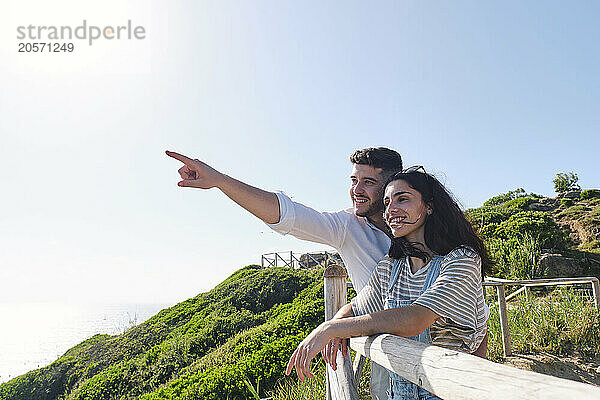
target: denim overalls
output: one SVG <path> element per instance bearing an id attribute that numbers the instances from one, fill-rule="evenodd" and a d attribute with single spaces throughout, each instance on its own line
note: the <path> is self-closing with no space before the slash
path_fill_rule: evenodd
<path id="1" fill-rule="evenodd" d="M 440 399 L 431 393 L 391 371 L 389 371 L 390 377 L 390 387 L 388 391 L 388 400 L 427 400 Z M 414 301 L 409 299 L 398 299 L 393 297 L 393 289 L 400 273 L 400 260 L 395 260 L 393 265 L 388 289 L 385 300 L 384 309 L 403 307 L 411 305 Z M 441 262 L 444 257 L 434 257 L 431 261 L 428 270 L 427 275 L 421 294 L 433 284 L 439 275 Z M 407 338 L 425 343 L 431 343 L 429 328 L 417 336 Z"/>

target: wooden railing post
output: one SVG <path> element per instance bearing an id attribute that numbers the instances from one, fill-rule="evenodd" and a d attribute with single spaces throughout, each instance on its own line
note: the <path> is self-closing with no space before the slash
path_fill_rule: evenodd
<path id="1" fill-rule="evenodd" d="M 354 381 L 354 375 L 350 355 L 343 357 L 340 350 L 337 356 L 337 369 L 334 371 L 328 364 L 326 368 L 326 387 L 328 400 L 358 400 L 358 394 L 356 385 Z M 336 264 L 332 264 L 324 270 L 325 321 L 332 319 L 338 310 L 347 303 L 347 296 L 346 273 L 344 268 Z"/>
<path id="2" fill-rule="evenodd" d="M 500 285 L 496 286 L 497 292 L 499 311 L 500 323 L 502 339 L 503 347 L 503 352 L 505 357 L 512 355 L 512 350 L 509 330 L 507 310 L 505 294 L 504 285 Z"/>
<path id="3" fill-rule="evenodd" d="M 592 292 L 594 299 L 595 306 L 597 311 L 600 311 L 600 287 L 599 280 L 596 278 L 591 280 L 592 288 Z"/>

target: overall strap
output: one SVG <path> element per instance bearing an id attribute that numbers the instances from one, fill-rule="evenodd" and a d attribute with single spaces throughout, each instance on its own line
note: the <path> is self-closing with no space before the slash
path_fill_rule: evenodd
<path id="1" fill-rule="evenodd" d="M 426 279 L 423 287 L 421 291 L 421 294 L 427 290 L 435 281 L 438 277 L 440 272 L 441 262 L 444 258 L 441 256 L 435 256 L 431 261 L 428 270 Z"/>
<path id="2" fill-rule="evenodd" d="M 390 279 L 387 291 L 388 295 L 392 290 L 397 280 L 400 273 L 400 259 L 395 259 L 392 268 L 391 272 Z"/>

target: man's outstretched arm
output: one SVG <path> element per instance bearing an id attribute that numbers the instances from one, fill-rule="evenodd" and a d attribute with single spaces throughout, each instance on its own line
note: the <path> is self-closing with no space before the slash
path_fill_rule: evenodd
<path id="1" fill-rule="evenodd" d="M 177 185 L 181 187 L 191 187 L 203 189 L 209 189 L 215 187 L 219 189 L 232 200 L 245 209 L 268 224 L 274 224 L 280 221 L 280 214 L 279 201 L 275 193 L 267 191 L 254 187 L 230 177 L 216 170 L 208 165 L 197 159 L 191 159 L 178 153 L 166 151 L 167 155 L 185 164 L 178 171 L 182 179 Z"/>

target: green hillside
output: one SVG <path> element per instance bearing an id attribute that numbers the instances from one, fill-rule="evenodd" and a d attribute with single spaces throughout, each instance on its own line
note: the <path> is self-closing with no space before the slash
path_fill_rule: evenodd
<path id="1" fill-rule="evenodd" d="M 257 266 L 248 266 L 238 271 L 214 289 L 162 311 L 147 321 L 118 336 L 97 335 L 73 348 L 51 365 L 16 378 L 0 386 L 0 399 L 28 400 L 61 399 L 125 399 L 141 397 L 147 399 L 195 398 L 210 399 L 246 399 L 252 396 L 244 381 L 255 383 L 260 381 L 260 387 L 271 388 L 283 374 L 286 359 L 304 336 L 323 319 L 323 297 L 322 270 L 297 271 L 282 268 L 262 269 Z"/>
<path id="2" fill-rule="evenodd" d="M 259 387 L 260 397 L 269 395 L 283 376 L 285 365 L 294 348 L 322 320 L 324 316 L 322 270 L 261 269 L 257 266 L 248 266 L 236 272 L 214 289 L 162 311 L 147 321 L 118 336 L 97 335 L 71 349 L 51 365 L 16 378 L 0 386 L 0 400 L 90 399 L 243 399 L 254 398 L 251 387 Z M 600 275 L 600 190 L 589 190 L 570 197 L 546 198 L 519 189 L 490 199 L 481 207 L 465 211 L 469 218 L 484 238 L 496 263 L 493 270 L 494 275 L 509 278 L 529 278 L 562 275 Z M 515 346 L 516 350 L 561 352 L 578 351 L 598 357 L 598 319 L 583 301 L 574 314 L 576 300 L 570 293 L 549 300 L 523 306 L 523 316 L 517 308 L 510 311 L 516 321 L 527 321 L 515 327 Z M 501 356 L 497 311 L 493 298 L 488 298 L 492 314 L 490 321 L 490 357 L 497 360 Z M 547 315 L 544 324 L 537 323 L 538 315 Z"/>

